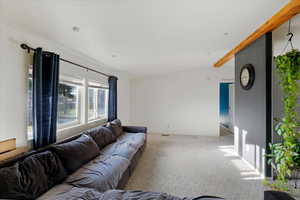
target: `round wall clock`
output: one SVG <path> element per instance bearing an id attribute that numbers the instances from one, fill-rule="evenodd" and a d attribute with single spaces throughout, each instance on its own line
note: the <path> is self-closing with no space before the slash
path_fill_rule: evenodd
<path id="1" fill-rule="evenodd" d="M 240 81 L 241 87 L 245 90 L 247 90 L 251 89 L 254 83 L 255 77 L 255 71 L 254 66 L 250 64 L 247 64 L 243 66 L 240 72 Z"/>

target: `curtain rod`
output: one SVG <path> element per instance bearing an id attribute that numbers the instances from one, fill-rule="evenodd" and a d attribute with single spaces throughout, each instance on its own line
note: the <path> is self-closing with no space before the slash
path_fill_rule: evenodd
<path id="1" fill-rule="evenodd" d="M 102 72 L 100 72 L 96 70 L 90 68 L 83 65 L 79 64 L 76 63 L 63 58 L 60 58 L 61 61 L 68 63 L 73 65 L 87 70 L 90 71 L 103 75 L 103 76 L 110 77 L 111 75 L 106 74 Z M 28 53 L 30 53 L 30 51 L 35 51 L 37 50 L 31 47 L 26 44 L 25 45 L 24 43 L 20 45 L 21 48 L 25 50 L 27 50 Z"/>

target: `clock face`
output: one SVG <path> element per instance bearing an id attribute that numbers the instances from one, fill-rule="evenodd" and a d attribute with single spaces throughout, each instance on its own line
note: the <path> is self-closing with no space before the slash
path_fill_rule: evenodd
<path id="1" fill-rule="evenodd" d="M 254 65 L 248 64 L 246 64 L 246 65 L 242 67 L 240 74 L 240 83 L 243 89 L 247 90 L 251 89 L 252 85 L 253 86 L 255 78 L 255 70 L 253 66 Z"/>
<path id="2" fill-rule="evenodd" d="M 241 76 L 241 82 L 243 86 L 247 86 L 250 80 L 250 74 L 248 69 L 246 68 L 242 71 Z"/>

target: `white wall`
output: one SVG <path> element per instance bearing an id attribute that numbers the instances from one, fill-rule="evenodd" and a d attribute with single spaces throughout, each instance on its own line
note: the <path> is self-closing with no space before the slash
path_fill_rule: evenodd
<path id="1" fill-rule="evenodd" d="M 208 67 L 200 67 L 195 69 L 162 75 L 135 79 L 131 80 L 131 123 L 139 125 L 143 124 L 148 127 L 150 132 L 175 134 L 196 135 L 219 136 L 219 82 L 223 79 L 234 79 L 233 66 L 227 66 L 217 69 L 210 66 Z"/>
<path id="2" fill-rule="evenodd" d="M 63 57 L 84 65 L 96 67 L 99 70 L 119 77 L 118 88 L 118 102 L 119 118 L 125 123 L 129 123 L 130 101 L 130 83 L 129 81 L 130 77 L 127 73 L 115 71 L 107 67 L 100 67 L 102 64 L 81 53 L 72 50 L 54 41 L 41 37 L 34 33 L 30 33 L 23 29 L 21 30 L 16 27 L 12 27 L 5 23 L 2 18 L 0 22 L 0 50 L 1 54 L 0 61 L 0 72 L 1 76 L 0 81 L 0 92 L 1 96 L 0 101 L 0 141 L 10 138 L 17 138 L 17 145 L 22 146 L 27 145 L 26 109 L 27 87 L 27 77 L 28 71 L 27 67 L 32 63 L 32 55 L 28 55 L 25 51 L 20 48 L 19 45 L 24 42 L 34 47 L 41 46 L 46 50 L 53 51 L 59 54 Z M 63 68 L 67 67 L 65 63 L 61 62 L 61 71 L 68 71 Z M 75 129 L 70 132 L 65 137 L 78 132 L 81 129 L 75 130 Z M 81 75 L 86 73 L 85 71 L 81 71 Z"/>

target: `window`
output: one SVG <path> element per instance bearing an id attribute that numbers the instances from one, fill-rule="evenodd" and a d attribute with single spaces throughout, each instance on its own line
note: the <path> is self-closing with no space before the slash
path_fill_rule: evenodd
<path id="1" fill-rule="evenodd" d="M 75 84 L 63 82 L 61 82 L 60 84 L 59 82 L 58 95 L 58 108 L 57 123 L 59 128 L 81 123 L 80 122 L 80 86 Z"/>
<path id="2" fill-rule="evenodd" d="M 58 86 L 58 94 L 57 117 L 57 130 L 64 131 L 65 129 L 73 127 L 77 125 L 83 125 L 89 122 L 98 120 L 107 119 L 108 107 L 108 87 L 99 84 L 91 83 L 82 79 L 68 76 L 60 75 L 61 79 Z M 28 79 L 27 102 L 27 127 L 28 139 L 32 139 L 33 112 L 33 86 L 32 69 L 30 66 Z M 84 91 L 86 87 L 87 91 Z M 87 98 L 87 101 L 83 100 Z M 84 103 L 87 105 L 82 105 Z M 84 85 L 87 84 L 87 87 Z"/>
<path id="3" fill-rule="evenodd" d="M 28 83 L 27 98 L 27 135 L 30 140 L 33 136 L 32 123 L 33 125 L 33 106 L 32 102 L 33 96 L 33 84 L 32 75 L 32 71 L 33 70 L 29 69 Z"/>
<path id="4" fill-rule="evenodd" d="M 90 121 L 98 119 L 105 119 L 107 118 L 108 96 L 108 90 L 107 88 L 95 87 L 91 86 L 89 87 L 88 88 L 88 120 Z"/>
<path id="5" fill-rule="evenodd" d="M 74 83 L 61 81 L 59 84 L 58 93 L 58 106 L 57 121 L 58 129 L 63 128 L 81 123 L 80 108 L 80 93 L 81 85 L 75 82 Z M 33 89 L 32 70 L 30 70 L 28 80 L 27 103 L 27 131 L 28 137 L 30 140 L 33 136 L 32 126 L 33 124 Z"/>

